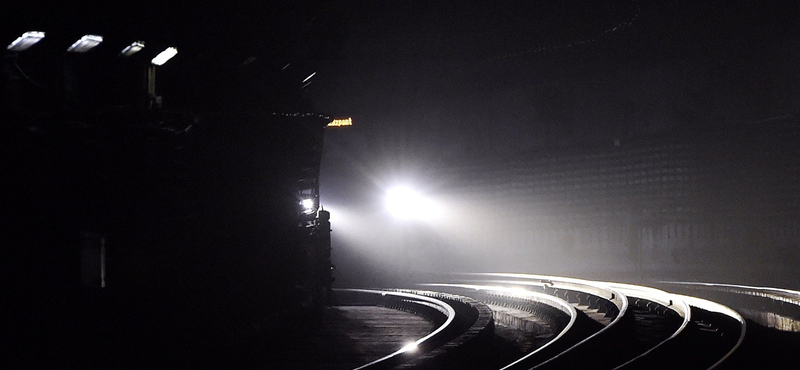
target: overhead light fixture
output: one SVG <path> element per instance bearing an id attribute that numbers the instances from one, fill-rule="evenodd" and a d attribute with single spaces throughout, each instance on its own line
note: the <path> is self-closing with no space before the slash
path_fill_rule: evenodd
<path id="1" fill-rule="evenodd" d="M 311 74 L 302 81 L 302 83 L 306 83 L 309 80 L 315 75 L 316 75 L 316 72 L 314 72 Z"/>
<path id="2" fill-rule="evenodd" d="M 43 39 L 45 36 L 45 32 L 34 31 L 30 31 L 24 33 L 19 37 L 7 46 L 7 50 L 16 51 L 18 52 L 26 50 Z"/>
<path id="3" fill-rule="evenodd" d="M 69 52 L 80 53 L 84 53 L 97 46 L 103 41 L 103 37 L 98 35 L 85 35 L 70 46 L 67 50 Z"/>
<path id="4" fill-rule="evenodd" d="M 177 54 L 177 49 L 173 47 L 169 47 L 163 51 L 151 60 L 151 63 L 158 66 L 161 66 Z"/>
<path id="5" fill-rule="evenodd" d="M 126 47 L 121 51 L 120 56 L 129 57 L 143 49 L 145 45 L 143 41 L 135 41 L 130 45 Z"/>

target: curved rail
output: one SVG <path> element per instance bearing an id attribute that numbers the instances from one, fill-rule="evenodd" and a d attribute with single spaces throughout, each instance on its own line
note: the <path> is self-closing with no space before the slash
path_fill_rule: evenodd
<path id="1" fill-rule="evenodd" d="M 721 314 L 732 318 L 739 322 L 741 326 L 740 336 L 734 346 L 721 358 L 707 369 L 711 370 L 715 368 L 732 356 L 735 351 L 740 348 L 744 340 L 746 333 L 746 320 L 737 312 L 728 307 L 721 304 L 696 297 L 679 295 L 679 296 L 691 306 L 700 308 L 704 310 Z"/>
<path id="2" fill-rule="evenodd" d="M 466 284 L 423 284 L 429 286 L 448 287 L 470 289 L 500 293 L 541 303 L 557 309 L 563 312 L 569 316 L 569 321 L 561 331 L 552 339 L 537 349 L 528 353 L 524 356 L 505 366 L 501 369 L 511 369 L 521 365 L 528 361 L 532 358 L 548 350 L 565 337 L 570 330 L 575 326 L 578 314 L 575 308 L 566 302 L 547 294 L 533 292 L 520 288 L 513 288 L 497 286 Z"/>
<path id="3" fill-rule="evenodd" d="M 717 283 L 669 281 L 663 281 L 659 283 L 678 288 L 680 292 L 694 296 L 700 296 L 707 299 L 712 299 L 733 308 L 744 317 L 766 327 L 781 331 L 799 333 L 800 329 L 800 291 L 779 288 Z"/>
<path id="4" fill-rule="evenodd" d="M 446 317 L 445 322 L 429 334 L 415 341 L 411 344 L 381 358 L 356 368 L 355 370 L 373 369 L 386 367 L 394 365 L 396 361 L 400 361 L 403 355 L 409 353 L 411 348 L 421 348 L 427 343 L 443 335 L 449 326 L 453 324 L 456 314 L 455 310 L 448 304 L 440 300 L 434 298 L 408 293 L 374 290 L 360 289 L 341 289 L 340 291 L 345 291 L 368 294 L 374 294 L 384 296 L 390 296 L 402 299 L 407 303 L 418 304 L 433 308 L 443 313 Z"/>
<path id="5" fill-rule="evenodd" d="M 552 286 L 557 283 L 574 287 L 590 287 L 598 292 L 617 292 L 610 297 L 616 298 L 615 303 L 628 308 L 628 301 L 626 297 L 641 298 L 655 302 L 676 312 L 682 319 L 681 324 L 670 336 L 641 354 L 625 362 L 616 368 L 621 368 L 637 361 L 664 347 L 669 343 L 675 341 L 686 329 L 691 321 L 691 307 L 680 296 L 649 287 L 620 283 L 591 281 L 573 278 L 529 274 L 509 273 L 490 273 L 486 274 L 469 274 L 473 275 L 494 276 L 522 279 L 524 281 L 505 281 L 504 283 L 524 284 L 526 279 L 530 285 L 543 285 Z M 624 315 L 619 315 L 614 322 L 619 322 Z M 578 344 L 585 343 L 591 337 Z"/>
<path id="6" fill-rule="evenodd" d="M 510 281 L 495 281 L 511 284 L 533 285 L 561 289 L 571 289 L 601 297 L 608 300 L 617 307 L 618 313 L 609 324 L 597 332 L 587 337 L 558 354 L 537 366 L 544 368 L 551 367 L 559 361 L 563 361 L 566 357 L 587 345 L 600 341 L 619 328 L 623 327 L 622 323 L 629 311 L 629 301 L 625 293 L 601 283 L 579 279 L 543 275 L 508 273 L 490 273 L 481 275 L 522 279 Z"/>
<path id="7" fill-rule="evenodd" d="M 767 298 L 774 300 L 792 304 L 796 306 L 800 306 L 800 291 L 778 288 L 753 286 L 732 284 L 695 282 L 667 281 L 662 281 L 661 283 L 681 285 L 690 285 L 717 288 L 723 288 L 735 293 Z"/>
<path id="8" fill-rule="evenodd" d="M 543 275 L 508 273 L 490 273 L 481 275 L 507 277 L 515 278 L 523 280 L 492 280 L 493 283 L 513 284 L 531 286 L 538 286 L 544 289 L 548 288 L 555 289 L 569 289 L 597 296 L 607 300 L 614 304 L 618 313 L 602 331 L 606 330 L 606 328 L 616 326 L 628 312 L 629 302 L 626 295 L 618 290 L 597 282 L 572 278 L 559 277 Z"/>
<path id="9" fill-rule="evenodd" d="M 713 369 L 737 362 L 733 359 L 745 355 L 747 327 L 745 318 L 728 306 L 697 297 L 670 293 L 654 288 L 637 285 L 541 275 L 507 273 L 469 274 L 484 278 L 422 285 L 482 291 L 474 298 L 499 296 L 508 302 L 499 304 L 517 306 L 516 301 L 543 304 L 556 310 L 553 317 L 559 317 L 559 323 L 548 336 L 537 344 L 545 344 L 519 358 L 507 358 L 503 370 L 534 367 L 547 369 L 569 367 L 591 356 L 608 354 L 609 346 L 631 330 L 635 314 L 638 335 L 645 335 L 628 350 L 623 350 L 611 359 L 604 357 L 596 365 L 616 369 L 647 368 L 660 364 L 702 364 L 704 368 Z M 392 291 L 357 289 L 347 289 L 346 291 L 368 294 L 373 298 L 361 296 L 365 301 L 376 302 L 375 295 L 389 296 L 388 302 L 399 304 L 403 309 L 420 310 L 430 316 L 436 324 L 442 323 L 433 332 L 405 347 L 356 369 L 382 369 L 399 365 L 412 366 L 416 363 L 430 365 L 433 357 L 440 362 L 449 364 L 453 360 L 470 362 L 476 355 L 476 345 L 442 356 L 434 354 L 464 325 L 462 315 L 454 303 L 440 296 L 423 295 L 416 291 Z M 795 303 L 798 296 L 794 291 L 761 289 L 757 291 L 750 290 L 749 295 L 771 298 L 785 303 Z M 655 325 L 666 314 L 664 326 L 657 332 L 641 332 L 642 324 L 652 319 Z M 719 284 L 693 283 L 736 292 L 754 287 Z M 577 311 L 584 310 L 596 320 L 591 330 L 578 330 L 587 317 Z M 604 305 L 606 317 L 596 316 L 596 310 L 586 310 L 587 303 Z M 713 343 L 706 352 L 702 343 Z M 409 347 L 421 349 L 415 354 Z M 569 320 L 562 316 L 558 311 L 568 315 Z M 634 299 L 639 310 L 633 309 Z"/>
<path id="10" fill-rule="evenodd" d="M 623 316 L 628 308 L 628 301 L 625 295 L 618 291 L 609 287 L 605 284 L 587 280 L 573 278 L 544 275 L 513 273 L 479 273 L 469 275 L 501 277 L 520 279 L 521 280 L 511 280 L 493 281 L 498 283 L 527 285 L 531 286 L 554 287 L 560 287 L 566 289 L 572 289 L 595 295 L 611 301 L 617 308 L 620 314 L 617 316 Z"/>
<path id="11" fill-rule="evenodd" d="M 684 318 L 681 328 L 687 326 L 691 320 L 691 312 L 690 305 L 680 298 L 683 296 L 670 293 L 654 288 L 644 286 L 620 283 L 612 282 L 602 282 L 608 286 L 617 289 L 632 297 L 647 299 L 656 302 L 673 310 Z"/>
<path id="12" fill-rule="evenodd" d="M 406 363 L 402 366 L 428 368 L 447 368 L 451 367 L 460 368 L 468 366 L 476 361 L 480 361 L 486 347 L 490 347 L 494 336 L 495 323 L 492 310 L 485 304 L 475 299 L 469 297 L 440 292 L 412 290 L 398 290 L 400 291 L 439 299 L 452 306 L 456 313 L 456 321 L 458 325 L 454 325 L 454 330 L 448 330 L 450 337 L 446 338 L 447 342 L 437 346 Z"/>
<path id="13" fill-rule="evenodd" d="M 628 361 L 616 367 L 615 369 L 620 369 L 637 362 L 661 349 L 666 347 L 669 343 L 673 342 L 684 332 L 685 332 L 691 321 L 691 306 L 683 300 L 679 296 L 656 289 L 648 287 L 621 283 L 605 282 L 610 286 L 620 290 L 632 297 L 646 299 L 660 304 L 671 309 L 683 318 L 679 327 L 668 337 L 643 353 Z"/>

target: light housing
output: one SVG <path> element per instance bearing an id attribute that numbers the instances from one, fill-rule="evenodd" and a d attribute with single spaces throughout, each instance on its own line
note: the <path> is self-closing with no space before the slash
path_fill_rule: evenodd
<path id="1" fill-rule="evenodd" d="M 315 211 L 315 204 L 314 199 L 303 199 L 300 203 L 300 204 L 303 209 L 303 213 L 308 214 L 314 213 Z"/>
<path id="2" fill-rule="evenodd" d="M 177 49 L 174 47 L 168 47 L 151 60 L 152 65 L 161 66 L 177 54 Z"/>
<path id="3" fill-rule="evenodd" d="M 301 83 L 305 83 L 309 80 L 314 76 L 315 76 L 317 72 L 314 72 L 312 73 L 304 79 Z"/>
<path id="4" fill-rule="evenodd" d="M 43 39 L 45 36 L 45 32 L 35 31 L 30 31 L 24 33 L 19 37 L 12 42 L 7 46 L 7 50 L 14 51 L 18 52 L 26 50 Z"/>
<path id="5" fill-rule="evenodd" d="M 127 57 L 129 57 L 143 49 L 145 46 L 143 41 L 135 41 L 130 45 L 126 47 L 121 51 L 120 56 Z"/>
<path id="6" fill-rule="evenodd" d="M 84 53 L 99 45 L 99 44 L 103 42 L 103 37 L 98 35 L 92 35 L 88 34 L 83 36 L 69 47 L 67 50 L 68 52 L 79 53 Z"/>

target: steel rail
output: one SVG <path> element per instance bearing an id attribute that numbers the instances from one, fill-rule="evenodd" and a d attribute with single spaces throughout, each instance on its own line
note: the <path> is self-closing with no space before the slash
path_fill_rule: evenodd
<path id="1" fill-rule="evenodd" d="M 496 286 L 469 284 L 438 283 L 440 284 L 422 284 L 426 286 L 450 287 L 480 290 L 483 291 L 500 293 L 520 298 L 527 299 L 542 303 L 557 309 L 565 313 L 570 317 L 569 321 L 565 326 L 554 338 L 535 350 L 528 353 L 524 356 L 503 367 L 501 370 L 513 368 L 553 346 L 573 328 L 576 322 L 578 313 L 575 308 L 565 301 L 547 294 L 528 291 L 520 288 L 513 288 Z"/>
<path id="2" fill-rule="evenodd" d="M 723 288 L 730 292 L 752 296 L 768 298 L 774 300 L 792 304 L 796 306 L 800 306 L 800 291 L 780 288 L 752 286 L 748 285 L 743 285 L 719 283 L 691 282 L 672 281 L 660 281 L 660 283 L 680 285 L 698 286 L 716 288 Z"/>
<path id="3" fill-rule="evenodd" d="M 621 369 L 649 355 L 677 339 L 681 334 L 685 332 L 691 321 L 691 306 L 683 300 L 677 295 L 653 288 L 642 286 L 629 284 L 610 282 L 605 282 L 605 284 L 620 290 L 632 297 L 645 299 L 653 301 L 673 310 L 683 318 L 681 325 L 670 336 L 636 357 L 616 367 L 615 369 Z"/>
<path id="4" fill-rule="evenodd" d="M 676 312 L 682 319 L 681 325 L 667 338 L 643 353 L 615 368 L 618 369 L 631 363 L 653 352 L 672 341 L 685 331 L 691 321 L 691 308 L 680 296 L 649 287 L 627 284 L 610 282 L 592 281 L 573 278 L 543 275 L 512 273 L 485 273 L 477 275 L 506 277 L 525 280 L 529 280 L 532 285 L 541 285 L 554 286 L 556 282 L 573 286 L 592 286 L 598 289 L 605 289 L 616 292 L 621 297 L 643 298 L 656 302 Z M 509 281 L 505 283 L 521 284 L 521 281 Z M 624 298 L 624 304 L 627 311 L 628 300 Z M 619 320 L 623 315 L 618 315 Z"/>
<path id="5" fill-rule="evenodd" d="M 337 289 L 337 291 L 345 291 L 369 294 L 378 294 L 382 296 L 391 296 L 403 299 L 410 303 L 415 303 L 435 308 L 447 316 L 445 322 L 429 334 L 413 342 L 410 346 L 406 346 L 381 358 L 356 368 L 353 370 L 361 370 L 379 368 L 386 365 L 391 362 L 399 360 L 401 356 L 409 352 L 409 348 L 418 348 L 422 345 L 443 334 L 448 327 L 453 324 L 456 314 L 453 307 L 441 300 L 430 297 L 409 293 L 389 291 L 362 289 Z"/>
<path id="6" fill-rule="evenodd" d="M 731 357 L 736 350 L 740 348 L 744 340 L 746 333 L 746 321 L 738 312 L 724 305 L 715 302 L 692 296 L 678 295 L 682 300 L 687 302 L 691 306 L 700 308 L 704 310 L 721 314 L 732 318 L 738 321 L 741 325 L 741 329 L 739 337 L 735 345 L 721 358 L 707 369 L 709 370 L 714 369 L 730 357 Z"/>
<path id="7" fill-rule="evenodd" d="M 521 280 L 501 280 L 492 282 L 498 283 L 524 285 L 533 285 L 546 287 L 577 290 L 586 293 L 601 297 L 608 300 L 617 306 L 618 313 L 609 324 L 597 332 L 589 336 L 537 366 L 545 366 L 549 362 L 555 361 L 559 358 L 577 350 L 580 346 L 584 346 L 616 328 L 623 320 L 629 309 L 629 302 L 627 296 L 622 292 L 616 289 L 606 286 L 602 283 L 586 280 L 572 278 L 542 275 L 510 273 L 489 273 L 481 275 L 523 279 Z"/>

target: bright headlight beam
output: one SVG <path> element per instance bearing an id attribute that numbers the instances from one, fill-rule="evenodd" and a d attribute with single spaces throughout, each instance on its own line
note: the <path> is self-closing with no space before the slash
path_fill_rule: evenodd
<path id="1" fill-rule="evenodd" d="M 14 51 L 18 52 L 26 50 L 43 39 L 45 36 L 45 32 L 35 31 L 30 31 L 24 33 L 19 37 L 12 42 L 7 46 L 7 50 Z"/>
<path id="2" fill-rule="evenodd" d="M 437 204 L 431 200 L 423 196 L 409 187 L 401 186 L 387 190 L 386 205 L 390 213 L 400 219 L 421 219 L 425 220 L 438 217 L 441 211 Z"/>
<path id="3" fill-rule="evenodd" d="M 151 60 L 151 63 L 154 65 L 161 66 L 177 54 L 177 49 L 173 47 L 169 47 L 163 51 Z"/>
<path id="4" fill-rule="evenodd" d="M 68 52 L 79 53 L 84 53 L 99 45 L 99 44 L 103 42 L 103 37 L 98 35 L 84 35 L 67 49 Z"/>

